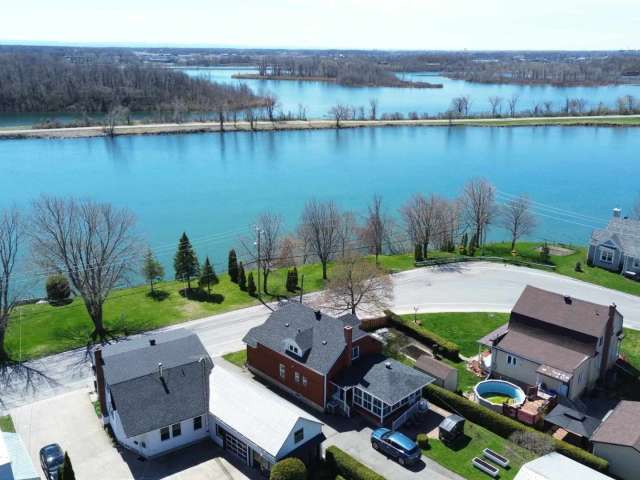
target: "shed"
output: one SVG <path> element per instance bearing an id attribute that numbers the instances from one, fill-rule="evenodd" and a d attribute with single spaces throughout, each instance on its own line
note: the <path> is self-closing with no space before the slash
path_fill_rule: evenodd
<path id="1" fill-rule="evenodd" d="M 443 419 L 439 426 L 439 439 L 446 443 L 452 443 L 464 435 L 464 429 L 465 419 L 457 415 L 453 414 Z"/>
<path id="2" fill-rule="evenodd" d="M 458 381 L 458 373 L 457 369 L 437 360 L 429 355 L 423 353 L 416 361 L 415 368 L 429 375 L 435 379 L 434 383 L 439 386 L 451 391 L 455 391 L 457 389 Z"/>

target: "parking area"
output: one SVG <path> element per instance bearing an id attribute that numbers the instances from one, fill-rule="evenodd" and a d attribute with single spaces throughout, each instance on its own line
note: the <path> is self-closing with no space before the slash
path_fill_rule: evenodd
<path id="1" fill-rule="evenodd" d="M 50 443 L 59 443 L 69 454 L 78 479 L 125 480 L 131 479 L 142 480 L 166 479 L 187 480 L 214 479 L 229 480 L 242 480 L 250 478 L 260 478 L 253 472 L 249 471 L 238 464 L 212 442 L 206 441 L 164 456 L 156 460 L 145 461 L 130 453 L 114 446 L 97 417 L 86 390 L 82 390 L 59 396 L 14 409 L 11 413 L 16 429 L 30 453 L 37 471 L 41 472 L 38 456 L 40 447 Z"/>

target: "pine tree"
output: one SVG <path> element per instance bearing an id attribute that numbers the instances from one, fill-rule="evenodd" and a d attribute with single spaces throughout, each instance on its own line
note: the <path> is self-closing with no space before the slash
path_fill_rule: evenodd
<path id="1" fill-rule="evenodd" d="M 244 267 L 242 262 L 239 262 L 238 273 L 238 283 L 240 290 L 245 291 L 247 290 L 247 279 L 245 273 Z"/>
<path id="2" fill-rule="evenodd" d="M 239 279 L 239 269 L 237 257 L 235 250 L 231 249 L 228 256 L 228 273 L 230 278 L 233 283 L 238 283 Z"/>
<path id="3" fill-rule="evenodd" d="M 149 248 L 144 257 L 142 269 L 142 274 L 145 280 L 149 282 L 151 294 L 155 293 L 154 292 L 154 282 L 162 280 L 164 276 L 164 268 L 160 263 L 155 257 L 152 251 Z"/>
<path id="4" fill-rule="evenodd" d="M 75 480 L 75 474 L 69 457 L 67 452 L 65 452 L 63 465 L 59 468 L 59 480 Z"/>
<path id="5" fill-rule="evenodd" d="M 219 283 L 219 280 L 216 274 L 214 269 L 209 260 L 209 257 L 207 256 L 201 270 L 199 281 L 200 288 L 206 285 L 208 294 L 211 295 L 211 285 L 215 285 Z"/>
<path id="6" fill-rule="evenodd" d="M 298 272 L 296 267 L 294 265 L 292 273 L 292 284 L 293 290 L 294 292 L 298 290 Z"/>
<path id="7" fill-rule="evenodd" d="M 255 296 L 257 291 L 257 288 L 254 279 L 253 272 L 249 272 L 248 277 L 247 287 L 247 291 L 250 296 Z"/>
<path id="8" fill-rule="evenodd" d="M 174 260 L 175 278 L 178 280 L 187 282 L 188 290 L 191 290 L 191 286 L 190 282 L 192 278 L 197 277 L 199 273 L 199 263 L 195 252 L 185 232 L 183 233 L 180 239 L 177 251 Z"/>
<path id="9" fill-rule="evenodd" d="M 424 260 L 423 251 L 422 247 L 419 243 L 415 245 L 414 254 L 414 261 L 416 262 L 420 262 Z"/>

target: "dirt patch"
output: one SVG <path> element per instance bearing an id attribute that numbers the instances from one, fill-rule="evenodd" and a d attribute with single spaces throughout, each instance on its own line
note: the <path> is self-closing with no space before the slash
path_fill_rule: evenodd
<path id="1" fill-rule="evenodd" d="M 575 250 L 574 250 L 564 247 L 553 245 L 548 245 L 549 253 L 550 255 L 554 256 L 558 256 L 562 257 L 571 255 L 575 253 Z M 537 248 L 536 247 L 536 251 L 541 253 L 542 250 L 542 246 Z"/>

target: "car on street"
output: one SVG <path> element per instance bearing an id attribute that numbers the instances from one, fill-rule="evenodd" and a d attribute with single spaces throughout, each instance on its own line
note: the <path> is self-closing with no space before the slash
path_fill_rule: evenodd
<path id="1" fill-rule="evenodd" d="M 50 444 L 40 449 L 40 460 L 42 468 L 47 480 L 58 480 L 59 476 L 59 471 L 64 462 L 64 452 L 58 444 Z"/>
<path id="2" fill-rule="evenodd" d="M 402 465 L 411 465 L 417 462 L 421 457 L 421 450 L 415 442 L 405 435 L 399 432 L 395 432 L 386 428 L 378 428 L 371 433 L 371 442 L 374 449 L 383 453 L 396 460 Z"/>

